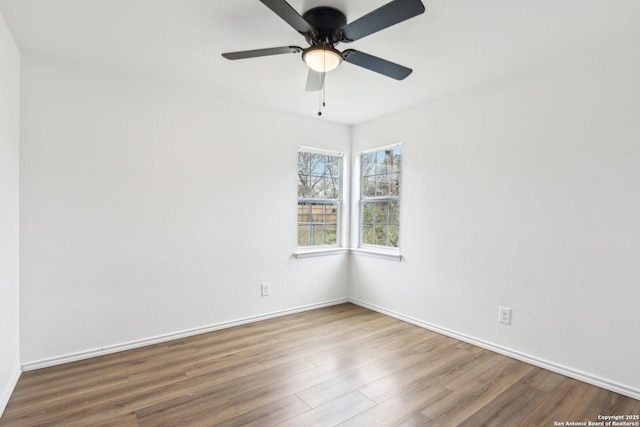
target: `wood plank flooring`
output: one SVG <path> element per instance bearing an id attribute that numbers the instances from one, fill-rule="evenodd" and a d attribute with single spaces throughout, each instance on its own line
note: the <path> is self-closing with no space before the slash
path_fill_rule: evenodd
<path id="1" fill-rule="evenodd" d="M 598 421 L 598 415 L 640 415 L 640 402 L 423 329 L 351 304 L 343 304 L 138 349 L 25 373 L 21 377 L 0 421 L 0 426 L 311 426 L 527 426 L 555 426 L 554 422 L 581 421 Z"/>

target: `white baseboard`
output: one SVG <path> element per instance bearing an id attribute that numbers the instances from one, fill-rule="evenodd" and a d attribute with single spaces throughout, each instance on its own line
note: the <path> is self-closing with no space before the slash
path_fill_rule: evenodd
<path id="1" fill-rule="evenodd" d="M 463 341 L 529 364 L 599 387 L 630 397 L 634 399 L 640 400 L 640 389 L 632 387 L 602 378 L 568 367 L 545 360 L 482 340 L 417 319 L 386 309 L 382 307 L 352 298 L 349 298 L 349 302 L 432 331 Z"/>
<path id="2" fill-rule="evenodd" d="M 2 416 L 11 396 L 20 377 L 21 373 L 20 369 L 16 369 L 6 388 L 2 391 L 2 395 L 0 395 L 0 417 Z"/>
<path id="3" fill-rule="evenodd" d="M 640 400 L 640 390 L 629 386 L 605 379 L 501 346 L 389 310 L 382 307 L 352 298 L 342 298 L 335 300 L 293 308 L 235 320 L 173 333 L 101 348 L 24 363 L 21 368 L 24 372 L 128 350 L 228 328 L 311 310 L 349 302 L 424 328 L 486 349 L 529 364 L 543 368 L 635 399 Z M 0 401 L 0 413 L 1 415 L 20 376 L 20 371 L 17 371 L 11 383 L 4 392 Z"/>
<path id="4" fill-rule="evenodd" d="M 288 315 L 330 306 L 336 305 L 349 302 L 347 298 L 343 298 L 334 300 L 313 304 L 298 307 L 224 322 L 163 335 L 133 341 L 80 352 L 43 359 L 22 364 L 22 371 L 26 372 L 29 371 L 110 354 L 187 337 L 233 327 Z"/>

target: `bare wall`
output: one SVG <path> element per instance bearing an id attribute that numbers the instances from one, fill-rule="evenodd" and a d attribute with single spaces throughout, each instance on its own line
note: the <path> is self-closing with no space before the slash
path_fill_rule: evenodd
<path id="1" fill-rule="evenodd" d="M 640 35 L 634 32 L 561 58 L 531 70 L 360 125 L 353 129 L 353 152 L 398 142 L 403 144 L 403 179 L 401 213 L 401 251 L 405 259 L 399 263 L 364 257 L 352 257 L 350 296 L 356 300 L 562 367 L 640 396 L 640 344 L 636 338 L 640 317 L 640 122 L 637 111 L 640 98 Z M 496 322 L 499 304 L 513 308 L 513 325 L 505 326 Z"/>
<path id="2" fill-rule="evenodd" d="M 300 144 L 349 152 L 350 128 L 237 104 L 106 70 L 27 55 L 23 70 L 23 124 L 21 171 L 22 362 L 26 364 L 202 327 L 347 298 L 348 255 L 296 260 L 292 256 L 296 243 L 297 148 Z M 272 296 L 260 297 L 260 282 L 271 281 Z"/>

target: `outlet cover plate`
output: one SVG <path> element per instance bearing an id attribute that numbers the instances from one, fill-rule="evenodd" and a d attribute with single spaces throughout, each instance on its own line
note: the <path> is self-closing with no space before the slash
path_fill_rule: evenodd
<path id="1" fill-rule="evenodd" d="M 261 295 L 264 296 L 269 296 L 270 294 L 270 283 L 268 282 L 265 282 L 261 283 Z"/>
<path id="2" fill-rule="evenodd" d="M 501 306 L 499 306 L 499 315 L 498 320 L 499 322 L 508 325 L 512 324 L 511 323 L 511 309 L 507 307 Z"/>

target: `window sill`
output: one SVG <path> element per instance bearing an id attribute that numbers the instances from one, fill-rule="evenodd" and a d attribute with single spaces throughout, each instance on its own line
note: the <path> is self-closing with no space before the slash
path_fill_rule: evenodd
<path id="1" fill-rule="evenodd" d="M 293 254 L 296 259 L 302 259 L 307 258 L 328 256 L 345 254 L 349 252 L 359 256 L 365 256 L 399 262 L 402 260 L 402 256 L 399 251 L 391 251 L 377 250 L 366 248 L 352 248 L 348 249 L 344 248 L 330 248 L 326 249 L 303 249 L 295 251 Z"/>
<path id="2" fill-rule="evenodd" d="M 345 254 L 350 250 L 343 248 L 329 248 L 327 249 L 303 249 L 295 251 L 294 254 L 295 258 L 298 259 L 306 258 L 327 256 Z"/>
<path id="3" fill-rule="evenodd" d="M 399 262 L 402 260 L 402 256 L 399 251 L 389 251 L 377 250 L 366 248 L 351 248 L 350 250 L 353 254 L 361 256 L 365 256 L 379 258 Z"/>

